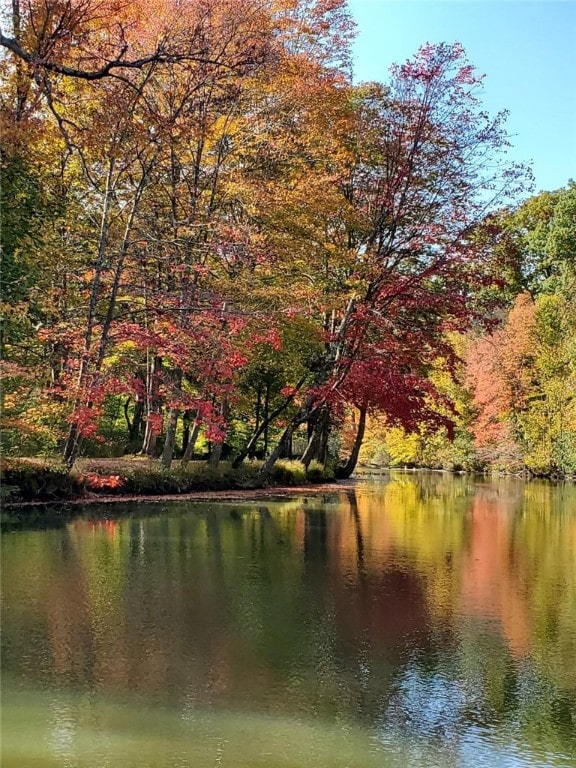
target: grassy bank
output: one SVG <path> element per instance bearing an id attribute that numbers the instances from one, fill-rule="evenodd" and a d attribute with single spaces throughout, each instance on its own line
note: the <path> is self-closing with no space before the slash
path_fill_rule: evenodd
<path id="1" fill-rule="evenodd" d="M 103 496 L 144 496 L 184 494 L 199 491 L 224 491 L 249 488 L 254 484 L 261 462 L 248 462 L 234 470 L 229 462 L 220 462 L 216 467 L 206 462 L 192 462 L 183 467 L 178 461 L 168 470 L 162 467 L 159 461 L 138 457 L 118 459 L 84 459 L 77 462 L 71 470 L 56 462 L 33 459 L 5 459 L 0 466 L 2 502 L 6 504 L 82 499 Z M 300 461 L 277 461 L 270 482 L 272 486 L 304 486 L 308 484 L 330 482 L 334 480 L 334 473 L 313 461 L 307 470 Z"/>

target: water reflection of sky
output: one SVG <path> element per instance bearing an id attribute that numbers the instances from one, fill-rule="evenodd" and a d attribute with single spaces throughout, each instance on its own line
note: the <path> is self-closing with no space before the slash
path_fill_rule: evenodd
<path id="1" fill-rule="evenodd" d="M 488 712 L 489 706 L 480 680 L 473 681 L 463 676 L 455 677 L 459 669 L 431 671 L 429 665 L 413 657 L 406 664 L 399 675 L 393 692 L 383 708 L 376 725 L 377 740 L 388 749 L 407 756 L 407 767 L 428 765 L 436 753 L 442 766 L 484 766 L 488 768 L 566 768 L 576 765 L 575 757 L 565 753 L 540 750 L 522 740 L 521 726 L 526 707 L 547 707 L 554 693 L 549 683 L 541 678 L 530 663 L 523 664 L 518 676 L 516 696 L 519 702 L 519 711 L 501 716 Z"/>

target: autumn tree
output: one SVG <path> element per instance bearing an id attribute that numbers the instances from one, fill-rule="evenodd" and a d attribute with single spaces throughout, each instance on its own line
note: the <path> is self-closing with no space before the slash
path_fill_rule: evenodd
<path id="1" fill-rule="evenodd" d="M 478 451 L 485 461 L 492 465 L 505 469 L 525 467 L 538 474 L 573 472 L 576 454 L 576 414 L 573 394 L 574 368 L 574 307 L 556 295 L 543 294 L 535 302 L 527 293 L 518 297 L 503 327 L 492 334 L 474 342 L 469 349 L 468 380 L 475 394 L 477 413 L 474 429 Z"/>
<path id="2" fill-rule="evenodd" d="M 265 57 L 269 41 L 263 7 L 252 0 L 220 0 L 216 3 L 194 1 L 185 4 L 164 0 L 160 2 L 118 2 L 110 0 L 95 3 L 90 0 L 73 0 L 38 2 L 34 0 L 13 0 L 7 23 L 8 35 L 0 29 L 0 45 L 12 54 L 19 70 L 18 83 L 18 101 L 26 100 L 26 91 L 33 83 L 49 90 L 54 77 L 75 78 L 93 82 L 109 78 L 130 80 L 134 74 L 145 76 L 151 66 L 194 62 L 208 68 L 216 67 L 233 70 L 257 64 Z"/>
<path id="3" fill-rule="evenodd" d="M 386 360 L 386 341 L 412 322 L 432 339 L 441 337 L 438 331 L 464 327 L 478 309 L 471 300 L 475 287 L 496 279 L 489 247 L 475 244 L 471 233 L 488 211 L 521 190 L 526 169 L 508 166 L 503 158 L 507 144 L 503 113 L 491 120 L 481 109 L 478 97 L 480 83 L 459 45 L 425 46 L 414 59 L 392 69 L 391 83 L 386 88 L 373 84 L 349 90 L 353 121 L 343 121 L 341 143 L 345 148 L 331 183 L 337 191 L 339 204 L 332 212 L 323 251 L 337 254 L 326 262 L 333 285 L 331 311 L 322 318 L 327 336 L 325 353 L 302 409 L 287 427 L 286 438 L 303 421 L 315 421 L 319 430 L 330 420 L 320 417 L 334 400 L 354 365 L 369 347 Z M 263 478 L 275 459 L 274 453 L 264 468 Z"/>
<path id="4" fill-rule="evenodd" d="M 534 395 L 532 376 L 532 365 L 535 351 L 534 342 L 535 306 L 529 294 L 521 294 L 516 300 L 504 326 L 493 333 L 471 341 L 467 351 L 467 383 L 474 395 L 474 404 L 476 415 L 472 428 L 479 457 L 486 464 L 501 469 L 521 469 L 523 459 L 520 429 L 521 415 Z"/>
<path id="5" fill-rule="evenodd" d="M 42 396 L 58 404 L 60 424 L 69 424 L 63 454 L 71 465 L 87 437 L 98 438 L 103 412 L 111 401 L 123 406 L 127 445 L 156 456 L 163 441 L 163 462 L 170 465 L 181 424 L 185 459 L 190 458 L 199 429 L 205 430 L 217 461 L 224 436 L 239 432 L 237 463 L 286 429 L 262 469 L 263 483 L 278 456 L 289 453 L 292 434 L 307 427 L 309 442 L 303 461 L 325 457 L 331 430 L 338 429 L 346 406 L 381 413 L 411 429 L 418 410 L 442 424 L 447 412 L 432 405 L 445 397 L 428 374 L 439 356 L 449 360 L 445 332 L 463 328 L 494 302 L 489 287 L 498 283 L 490 233 L 478 238 L 478 222 L 521 188 L 522 169 L 508 167 L 502 158 L 507 144 L 503 114 L 492 120 L 480 109 L 480 83 L 459 45 L 425 46 L 413 60 L 393 68 L 389 84 L 351 86 L 349 68 L 351 21 L 343 0 L 261 3 L 252 0 L 176 3 L 36 3 L 14 3 L 11 31 L 0 39 L 5 49 L 11 126 L 34 126 L 33 160 L 13 182 L 41 213 L 40 200 L 59 200 L 58 216 L 40 216 L 10 249 L 13 283 L 41 253 L 43 309 L 40 323 L 27 331 L 42 359 Z M 345 472 L 352 470 L 362 438 L 360 428 Z M 17 230 L 25 207 L 12 216 Z M 23 294 L 26 303 L 33 294 L 32 281 Z"/>
<path id="6" fill-rule="evenodd" d="M 524 202 L 516 209 L 501 216 L 500 223 L 507 232 L 508 242 L 512 240 L 519 273 L 530 292 L 521 293 L 515 300 L 500 329 L 472 341 L 468 354 L 467 377 L 474 394 L 477 416 L 473 427 L 480 456 L 490 465 L 508 469 L 526 467 L 532 471 L 545 474 L 572 472 L 574 464 L 574 422 L 573 381 L 575 366 L 574 332 L 576 318 L 573 298 L 574 274 L 574 219 L 575 201 L 574 184 L 569 184 L 566 189 L 542 193 Z"/>
<path id="7" fill-rule="evenodd" d="M 291 147 L 287 118 L 298 125 L 292 111 L 312 81 L 318 91 L 328 92 L 348 64 L 346 42 L 351 26 L 342 2 L 260 4 L 224 1 L 219 3 L 160 4 L 151 17 L 141 5 L 100 5 L 97 14 L 91 4 L 14 4 L 13 36 L 3 38 L 14 72 L 13 100 L 19 117 L 36 109 L 59 130 L 70 198 L 82 208 L 75 225 L 66 227 L 83 259 L 62 262 L 68 271 L 59 314 L 42 328 L 42 343 L 55 349 L 59 374 L 54 396 L 70 406 L 70 427 L 64 450 L 68 464 L 74 460 L 86 435 L 96 436 L 105 398 L 124 396 L 129 403 L 126 422 L 133 438 L 145 423 L 144 451 L 152 453 L 165 406 L 170 409 L 169 445 L 179 416 L 189 420 L 199 408 L 185 405 L 217 397 L 206 364 L 193 352 L 209 339 L 214 359 L 223 361 L 226 334 L 241 316 L 260 326 L 285 320 L 286 300 L 269 301 L 270 277 L 279 251 L 263 233 L 266 223 L 256 215 L 252 194 L 260 184 L 260 167 L 288 177 L 290 163 L 303 163 L 303 145 Z M 229 409 L 229 395 L 222 402 L 214 405 L 213 412 Z M 262 146 L 291 161 L 278 164 Z M 268 194 L 268 206 L 283 204 Z M 154 24 L 142 25 L 141 19 L 154 17 Z"/>
<path id="8" fill-rule="evenodd" d="M 369 413 L 369 445 L 363 447 L 361 458 L 370 460 L 374 455 L 387 455 L 392 464 L 412 464 L 429 467 L 442 467 L 448 469 L 473 469 L 479 466 L 470 430 L 475 416 L 472 393 L 466 385 L 466 371 L 465 356 L 469 340 L 461 333 L 448 333 L 443 341 L 444 345 L 427 345 L 423 339 L 422 346 L 409 344 L 414 358 L 410 367 L 414 382 L 409 386 L 396 387 L 395 394 L 384 407 Z"/>
<path id="9" fill-rule="evenodd" d="M 218 168 L 206 179 L 205 168 L 213 163 L 215 137 L 209 134 L 217 117 L 228 113 L 230 103 L 237 99 L 239 83 L 265 61 L 271 41 L 270 20 L 258 3 L 224 1 L 218 4 L 190 3 L 184 7 L 163 3 L 150 15 L 144 7 L 129 5 L 58 4 L 15 4 L 13 16 L 14 37 L 1 41 L 14 55 L 17 86 L 25 75 L 30 78 L 30 89 L 40 94 L 60 130 L 69 156 L 80 166 L 86 196 L 84 209 L 88 222 L 89 250 L 94 258 L 86 267 L 90 276 L 83 318 L 68 314 L 51 329 L 58 345 L 64 337 L 70 351 L 65 374 L 58 383 L 63 396 L 72 400 L 71 426 L 63 453 L 70 464 L 78 452 L 82 435 L 93 431 L 98 415 L 97 404 L 106 393 L 106 377 L 103 367 L 118 314 L 122 290 L 127 265 L 137 256 L 135 245 L 148 189 L 167 173 L 171 227 L 153 233 L 163 240 L 162 254 L 171 242 L 174 259 L 182 241 L 181 229 L 194 232 L 196 244 L 206 235 L 193 211 L 203 192 L 203 210 L 213 208 Z M 187 189 L 183 210 L 174 193 L 177 184 Z M 188 132 L 196 146 L 186 155 L 185 137 Z M 211 157 L 205 162 L 202 150 L 206 144 Z M 194 266 L 195 257 L 186 264 L 188 275 Z M 154 24 L 142 22 L 154 17 Z M 209 246 L 204 238 L 204 253 Z"/>

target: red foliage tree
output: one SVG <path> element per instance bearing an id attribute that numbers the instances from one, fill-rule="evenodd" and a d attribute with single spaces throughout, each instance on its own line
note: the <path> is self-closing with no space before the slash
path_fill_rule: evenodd
<path id="1" fill-rule="evenodd" d="M 341 208 L 347 211 L 329 231 L 333 246 L 346 254 L 336 262 L 332 279 L 345 303 L 335 307 L 325 324 L 327 335 L 326 354 L 317 368 L 316 380 L 303 407 L 286 429 L 285 441 L 300 422 L 313 419 L 321 430 L 330 420 L 320 413 L 331 409 L 332 395 L 346 383 L 356 361 L 369 359 L 368 349 L 378 358 L 387 359 L 387 347 L 397 332 L 413 327 L 415 349 L 425 337 L 431 346 L 439 341 L 442 329 L 463 328 L 479 314 L 481 289 L 498 281 L 487 243 L 475 240 L 472 234 L 489 209 L 521 190 L 527 169 L 507 165 L 502 158 L 507 145 L 503 113 L 491 120 L 480 108 L 478 97 L 480 81 L 467 61 L 461 45 L 425 45 L 413 60 L 393 68 L 389 87 L 361 86 L 352 93 L 354 120 L 344 125 L 343 141 L 350 153 L 335 182 L 343 198 Z M 276 460 L 277 451 L 263 467 L 262 480 Z"/>

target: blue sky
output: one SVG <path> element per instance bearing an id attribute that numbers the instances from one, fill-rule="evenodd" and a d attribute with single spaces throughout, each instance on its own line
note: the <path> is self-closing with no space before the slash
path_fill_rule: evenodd
<path id="1" fill-rule="evenodd" d="M 509 154 L 513 160 L 531 161 L 535 178 L 535 191 L 556 189 L 565 186 L 570 178 L 576 179 L 576 0 L 410 0 L 349 0 L 348 5 L 357 25 L 354 73 L 356 81 L 373 80 L 386 81 L 390 64 L 408 59 L 426 42 L 461 42 L 465 48 L 470 62 L 484 78 L 484 104 L 489 113 L 508 108 L 510 115 L 507 123 L 513 146 Z"/>

